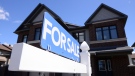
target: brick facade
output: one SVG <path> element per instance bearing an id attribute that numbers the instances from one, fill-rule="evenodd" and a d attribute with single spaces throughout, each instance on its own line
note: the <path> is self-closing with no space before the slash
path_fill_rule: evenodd
<path id="1" fill-rule="evenodd" d="M 113 76 L 134 76 L 135 74 L 135 68 L 133 67 L 128 67 L 129 64 L 128 57 L 127 55 L 117 55 L 115 56 L 111 56 L 112 64 L 112 68 Z M 97 67 L 98 63 L 97 65 L 98 59 L 98 58 L 102 58 L 103 57 L 98 57 L 94 55 L 91 55 L 91 60 L 92 72 L 92 76 L 101 76 L 99 75 L 98 74 L 98 65 Z"/>
<path id="2" fill-rule="evenodd" d="M 115 20 L 117 21 L 104 22 L 105 23 L 92 24 L 88 25 L 89 27 L 89 33 L 90 31 L 89 35 L 90 33 L 89 37 L 90 35 L 90 41 L 96 41 L 96 28 L 99 27 L 103 27 L 107 26 L 116 25 L 118 32 L 117 30 L 118 35 L 118 38 L 122 38 L 126 37 L 124 27 L 125 26 L 124 22 L 125 24 L 124 20 Z"/>
<path id="3" fill-rule="evenodd" d="M 35 35 L 35 29 L 37 28 L 41 28 L 42 26 L 42 24 L 37 24 L 39 25 L 32 25 L 29 30 L 30 30 L 29 33 L 28 41 L 33 41 L 34 39 L 34 35 L 35 37 L 34 33 Z"/>

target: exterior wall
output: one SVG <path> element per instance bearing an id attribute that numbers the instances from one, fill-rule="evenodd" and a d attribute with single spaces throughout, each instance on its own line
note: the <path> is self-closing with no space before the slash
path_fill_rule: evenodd
<path id="1" fill-rule="evenodd" d="M 18 34 L 18 38 L 17 43 L 18 43 L 22 42 L 23 38 L 23 35 L 27 35 L 28 34 L 29 36 L 29 31 L 23 31 Z"/>
<path id="2" fill-rule="evenodd" d="M 112 69 L 113 67 L 113 72 L 114 76 L 135 76 L 135 68 L 131 67 L 128 67 L 129 64 L 128 57 L 127 55 L 124 55 L 120 56 L 114 56 L 112 60 L 112 67 L 113 65 Z"/>
<path id="3" fill-rule="evenodd" d="M 42 27 L 42 22 L 41 24 L 33 25 L 32 24 L 29 30 L 30 31 L 23 31 L 18 34 L 18 38 L 17 43 L 18 43 L 22 42 L 23 36 L 24 35 L 28 34 L 26 35 L 28 35 L 28 39 L 27 40 L 28 44 L 35 46 L 40 48 L 40 43 L 39 45 L 40 41 L 39 39 L 39 41 L 35 40 L 34 39 L 35 33 L 35 29 L 41 27 Z M 37 42 L 36 43 L 36 41 L 37 41 Z M 30 42 L 32 43 L 29 43 Z"/>
<path id="4" fill-rule="evenodd" d="M 102 23 L 94 24 L 89 25 L 89 29 L 90 41 L 97 41 L 96 38 L 96 28 L 99 27 L 103 27 L 112 25 L 116 25 L 117 29 L 118 38 L 126 38 L 124 27 L 125 25 L 124 24 L 124 20 L 116 20 L 114 21 L 106 22 Z M 127 46 L 127 40 L 124 41 L 123 39 L 122 41 L 110 42 L 104 43 L 100 43 L 90 44 L 91 47 L 97 47 L 102 46 L 100 47 L 107 46 L 115 46 L 113 45 L 118 46 L 124 45 Z M 100 39 L 99 41 L 101 41 Z"/>
<path id="5" fill-rule="evenodd" d="M 110 57 L 112 61 L 112 66 L 113 76 L 135 76 L 135 68 L 133 67 L 128 67 L 129 63 L 128 56 L 126 55 L 117 55 L 115 56 L 110 56 Z M 98 76 L 98 58 L 102 58 L 95 55 L 91 55 L 91 60 L 92 72 L 92 76 Z M 108 58 L 108 56 L 104 57 L 107 58 Z"/>
<path id="6" fill-rule="evenodd" d="M 97 63 L 97 57 L 95 55 L 91 55 L 91 62 L 92 72 L 92 76 L 98 76 L 98 74 L 97 69 L 98 71 L 98 65 L 97 67 L 98 63 L 97 65 L 98 61 Z"/>
<path id="7" fill-rule="evenodd" d="M 31 30 L 29 32 L 28 41 L 33 41 L 34 39 L 35 34 L 34 36 L 35 33 L 35 29 L 43 26 L 41 25 L 43 24 L 39 24 L 35 25 L 32 25 L 29 30 Z"/>

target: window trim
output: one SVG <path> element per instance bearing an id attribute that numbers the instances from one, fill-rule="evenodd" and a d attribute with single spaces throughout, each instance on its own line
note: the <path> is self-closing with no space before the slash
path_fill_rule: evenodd
<path id="1" fill-rule="evenodd" d="M 97 33 L 96 35 L 97 29 L 96 31 L 97 28 L 101 28 L 100 32 L 101 30 L 102 39 L 100 40 L 104 40 L 115 39 L 120 38 L 118 37 L 119 35 L 118 36 L 117 26 L 115 25 L 111 25 L 109 26 L 97 27 L 95 29 L 96 39 L 96 40 L 100 41 L 97 39 Z M 115 26 L 117 37 L 118 38 L 112 38 L 111 34 L 111 30 L 113 30 L 109 27 L 114 26 Z M 104 39 L 104 32 L 103 34 L 104 30 L 103 29 L 104 27 L 108 27 L 109 35 L 109 39 Z M 114 29 L 114 28 L 113 27 L 113 29 Z M 99 31 L 99 30 L 98 29 L 98 31 Z"/>
<path id="2" fill-rule="evenodd" d="M 37 27 L 39 28 L 35 28 L 34 35 L 34 40 L 40 40 L 41 38 L 41 27 Z M 40 31 L 39 37 L 40 38 L 36 39 L 36 29 L 40 29 L 40 30 L 39 33 Z"/>
<path id="3" fill-rule="evenodd" d="M 109 59 L 107 60 L 107 68 L 108 68 L 108 71 L 112 71 L 112 66 L 111 65 L 113 65 L 111 64 L 111 60 Z M 110 67 L 109 67 L 109 62 L 110 62 Z M 109 62 L 108 62 L 109 61 Z"/>

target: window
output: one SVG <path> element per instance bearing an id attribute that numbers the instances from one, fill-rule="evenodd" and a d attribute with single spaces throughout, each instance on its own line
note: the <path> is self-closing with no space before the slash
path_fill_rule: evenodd
<path id="1" fill-rule="evenodd" d="M 111 38 L 117 38 L 117 35 L 116 26 L 110 26 L 110 28 Z"/>
<path id="2" fill-rule="evenodd" d="M 99 71 L 105 71 L 106 69 L 106 65 L 105 60 L 99 60 L 98 63 L 99 67 Z"/>
<path id="3" fill-rule="evenodd" d="M 41 32 L 41 28 L 36 28 L 35 31 L 35 35 L 34 40 L 40 40 Z"/>
<path id="4" fill-rule="evenodd" d="M 97 40 L 106 40 L 111 39 L 118 38 L 117 33 L 116 26 L 108 26 L 110 27 L 106 27 L 96 28 L 96 34 Z"/>
<path id="5" fill-rule="evenodd" d="M 23 38 L 22 42 L 25 42 L 26 44 L 28 36 L 29 35 L 24 35 Z"/>
<path id="6" fill-rule="evenodd" d="M 102 33 L 101 28 L 96 28 L 96 32 L 97 40 L 102 40 Z"/>
<path id="7" fill-rule="evenodd" d="M 134 66 L 135 64 L 135 58 L 132 58 L 132 62 Z"/>
<path id="8" fill-rule="evenodd" d="M 77 33 L 73 33 L 73 37 L 79 42 L 81 43 L 82 42 L 85 40 L 84 36 L 84 32 L 75 32 Z"/>

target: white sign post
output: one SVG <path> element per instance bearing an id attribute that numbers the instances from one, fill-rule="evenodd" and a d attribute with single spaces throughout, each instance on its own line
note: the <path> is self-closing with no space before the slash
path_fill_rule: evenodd
<path id="1" fill-rule="evenodd" d="M 87 73 L 81 73 L 81 76 L 91 76 L 92 71 L 91 70 L 91 66 L 90 57 L 90 53 L 87 51 L 90 50 L 90 49 L 87 43 L 85 41 L 81 44 L 80 48 L 82 51 L 80 54 L 81 58 L 80 56 L 81 60 L 81 63 L 86 65 L 87 71 Z"/>

